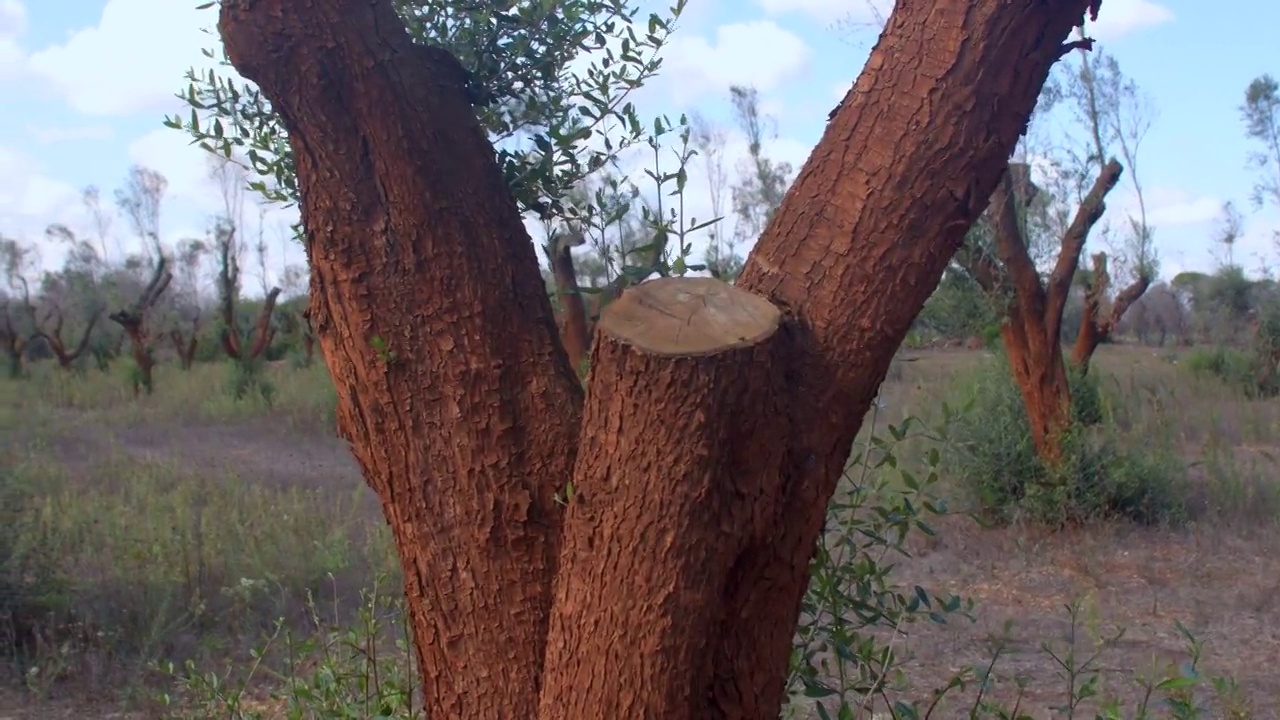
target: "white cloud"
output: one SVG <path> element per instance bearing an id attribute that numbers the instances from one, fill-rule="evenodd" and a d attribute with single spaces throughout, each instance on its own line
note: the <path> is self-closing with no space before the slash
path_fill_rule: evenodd
<path id="1" fill-rule="evenodd" d="M 674 36 L 666 57 L 664 75 L 672 86 L 672 95 L 677 104 L 684 105 L 702 98 L 709 92 L 726 92 L 731 85 L 753 85 L 763 94 L 803 75 L 807 69 L 812 53 L 805 41 L 770 20 L 723 25 L 717 28 L 714 43 L 700 36 Z"/>
<path id="2" fill-rule="evenodd" d="M 84 140 L 102 140 L 111 138 L 114 134 L 111 127 L 104 125 L 85 125 L 62 127 L 43 127 L 28 123 L 26 129 L 37 141 L 43 144 L 53 144 L 65 142 Z"/>
<path id="3" fill-rule="evenodd" d="M 51 218 L 61 217 L 78 206 L 80 195 L 78 189 L 45 175 L 35 159 L 12 147 L 0 146 L 0 227 L 6 235 L 33 243 L 43 237 L 44 231 Z"/>
<path id="4" fill-rule="evenodd" d="M 1172 21 L 1175 17 L 1172 11 L 1165 6 L 1151 0 L 1109 0 L 1101 6 L 1097 23 L 1086 22 L 1086 35 L 1099 40 L 1115 40 L 1139 30 Z"/>
<path id="5" fill-rule="evenodd" d="M 200 52 L 214 46 L 217 39 L 201 31 L 216 20 L 213 12 L 196 10 L 194 3 L 165 0 L 108 0 L 98 26 L 78 30 L 64 43 L 35 52 L 27 60 L 30 70 L 58 90 L 75 110 L 89 116 L 126 116 L 169 108 L 174 103 L 173 94 L 183 87 L 183 75 L 188 67 L 207 68 L 213 63 Z"/>

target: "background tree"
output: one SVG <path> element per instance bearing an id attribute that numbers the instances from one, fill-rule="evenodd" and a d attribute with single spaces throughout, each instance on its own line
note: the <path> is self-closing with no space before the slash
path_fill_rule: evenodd
<path id="1" fill-rule="evenodd" d="M 173 316 L 170 322 L 169 336 L 182 369 L 189 370 L 193 365 L 203 326 L 203 300 L 201 289 L 204 262 L 211 246 L 205 239 L 191 238 L 179 242 L 175 251 L 175 261 L 177 286 L 173 294 Z"/>
<path id="2" fill-rule="evenodd" d="M 1245 92 L 1245 99 L 1240 109 L 1245 124 L 1247 137 L 1257 142 L 1260 148 L 1250 154 L 1249 163 L 1258 173 L 1258 180 L 1254 188 L 1254 203 L 1260 207 L 1266 203 L 1280 207 L 1280 84 L 1270 74 L 1264 74 L 1251 81 Z"/>
<path id="3" fill-rule="evenodd" d="M 41 281 L 39 296 L 39 319 L 35 321 L 36 335 L 46 343 L 60 367 L 65 370 L 71 369 L 87 350 L 99 320 L 105 311 L 104 297 L 98 286 L 98 276 L 102 261 L 92 243 L 79 237 L 65 225 L 55 224 L 46 229 L 46 240 L 63 244 L 69 252 L 61 271 L 45 273 Z M 68 339 L 68 332 L 74 338 L 78 333 L 78 339 Z"/>
<path id="4" fill-rule="evenodd" d="M 22 377 L 24 353 L 28 343 L 35 333 L 33 308 L 29 284 L 27 277 L 34 267 L 32 249 L 19 243 L 16 239 L 0 236 L 0 254 L 6 285 L 3 301 L 3 325 L 0 329 L 0 337 L 3 341 L 8 360 L 9 377 L 15 378 Z"/>
<path id="5" fill-rule="evenodd" d="M 717 222 L 707 228 L 708 243 L 704 258 L 711 276 L 731 281 L 740 273 L 743 261 L 738 249 L 739 239 L 736 234 L 725 233 L 724 224 L 717 221 L 725 216 L 725 193 L 729 180 L 725 162 L 728 134 L 724 128 L 696 113 L 691 118 L 690 128 L 693 146 L 698 154 L 699 163 L 706 178 L 712 216 Z"/>
<path id="6" fill-rule="evenodd" d="M 107 316 L 120 326 L 130 341 L 131 353 L 135 364 L 131 379 L 136 395 L 140 390 L 150 394 L 154 389 L 153 372 L 155 361 L 154 333 L 150 321 L 172 278 L 160 233 L 160 220 L 164 197 L 168 183 L 162 174 L 144 167 L 134 166 L 130 171 L 124 187 L 116 191 L 116 203 L 129 221 L 143 249 L 143 259 L 134 263 L 126 263 L 126 270 L 131 266 L 139 270 L 151 269 L 150 278 L 131 302 Z"/>
<path id="7" fill-rule="evenodd" d="M 1052 468 L 1063 462 L 1062 441 L 1072 419 L 1069 378 L 1061 347 L 1062 326 L 1074 284 L 1083 286 L 1082 314 L 1071 358 L 1076 369 L 1084 373 L 1097 346 L 1109 337 L 1128 308 L 1145 292 L 1156 272 L 1151 228 L 1147 225 L 1141 184 L 1132 184 L 1138 199 L 1138 215 L 1127 218 L 1130 252 L 1135 269 L 1133 282 L 1112 299 L 1109 295 L 1111 280 L 1106 253 L 1095 253 L 1091 273 L 1079 274 L 1080 259 L 1090 234 L 1103 218 L 1106 198 L 1120 181 L 1123 165 L 1108 153 L 1112 146 L 1124 157 L 1135 162 L 1141 140 L 1150 124 L 1136 87 L 1124 78 L 1113 58 L 1103 55 L 1096 65 L 1083 51 L 1078 65 L 1072 68 L 1063 85 L 1051 88 L 1047 101 L 1064 100 L 1085 134 L 1081 144 L 1071 147 L 1050 168 L 1050 193 L 1033 183 L 1030 163 L 1012 163 L 995 193 L 986 216 L 972 232 L 958 260 L 989 295 L 1001 299 L 1001 340 L 1025 406 L 1037 455 Z M 1059 248 L 1046 279 L 1042 279 L 1035 251 L 1049 246 L 1052 237 Z"/>
<path id="8" fill-rule="evenodd" d="M 215 222 L 212 234 L 212 241 L 218 264 L 217 284 L 220 309 L 219 339 L 227 356 L 246 368 L 259 360 L 267 349 L 274 335 L 272 317 L 281 289 L 277 287 L 267 288 L 267 274 L 265 264 L 266 249 L 260 233 L 257 245 L 264 299 L 258 315 L 248 336 L 242 332 L 237 311 L 241 290 L 241 263 L 245 249 L 241 234 L 245 227 L 245 209 L 247 182 L 246 174 L 241 166 L 224 157 L 211 156 L 210 176 L 217 186 L 223 205 L 222 212 Z"/>
<path id="9" fill-rule="evenodd" d="M 413 44 L 388 1 L 354 2 L 227 1 L 220 5 L 222 37 L 237 69 L 260 87 L 289 131 L 311 268 L 313 321 L 337 386 L 339 424 L 372 487 L 380 494 L 400 552 L 427 710 L 433 716 L 588 718 L 621 716 L 773 718 L 778 712 L 810 555 L 854 438 L 900 341 L 998 180 L 1053 63 L 1074 45 L 1060 45 L 1089 3 L 975 5 L 961 0 L 899 5 L 861 77 L 755 248 L 735 287 L 705 279 L 666 279 L 620 300 L 599 322 L 586 398 L 558 340 L 550 304 L 514 191 L 473 109 L 477 92 L 457 59 L 439 47 Z M 926 52 L 937 73 L 916 75 L 921 61 L 905 48 Z M 322 56 L 325 73 L 308 72 Z"/>
<path id="10" fill-rule="evenodd" d="M 747 156 L 739 162 L 736 178 L 731 187 L 734 218 L 734 247 L 755 241 L 775 214 L 787 190 L 793 170 L 789 164 L 776 162 L 766 156 L 764 142 L 777 136 L 772 119 L 764 115 L 760 107 L 758 90 L 749 86 L 731 86 L 730 93 L 735 119 L 746 140 Z"/>

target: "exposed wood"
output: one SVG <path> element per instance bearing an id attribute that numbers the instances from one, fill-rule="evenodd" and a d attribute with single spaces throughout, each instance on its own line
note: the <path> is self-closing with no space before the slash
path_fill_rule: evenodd
<path id="1" fill-rule="evenodd" d="M 55 304 L 48 309 L 42 322 L 35 323 L 35 335 L 44 339 L 52 352 L 60 368 L 64 370 L 70 369 L 75 361 L 85 352 L 94 329 L 102 313 L 98 310 L 91 313 L 88 322 L 75 346 L 69 350 L 63 337 L 64 316 L 60 307 Z"/>
<path id="2" fill-rule="evenodd" d="M 711 278 L 665 278 L 634 286 L 602 312 L 592 356 L 590 385 L 583 417 L 584 431 L 570 495 L 546 659 L 540 718 L 662 718 L 670 720 L 777 715 L 777 706 L 758 707 L 759 696 L 725 684 L 725 671 L 712 660 L 712 645 L 723 635 L 745 632 L 723 600 L 742 592 L 736 570 L 740 557 L 771 540 L 780 496 L 784 446 L 776 440 L 786 434 L 784 362 L 780 362 L 779 311 L 764 299 Z M 734 683 L 770 682 L 758 674 L 734 679 Z"/>
<path id="3" fill-rule="evenodd" d="M 135 397 L 143 390 L 149 394 L 153 388 L 154 351 L 148 323 L 148 316 L 172 280 L 172 275 L 167 269 L 167 262 L 164 256 L 160 254 L 151 279 L 134 303 L 109 315 L 108 318 L 120 325 L 129 339 L 132 353 L 138 373 L 133 386 Z"/>
<path id="4" fill-rule="evenodd" d="M 729 601 L 748 633 L 733 633 L 717 651 L 717 662 L 736 669 L 772 665 L 778 681 L 749 691 L 779 702 L 795 619 L 808 577 L 808 561 L 853 440 L 903 338 L 1002 176 L 1053 64 L 1064 53 L 1088 43 L 1060 43 L 1081 20 L 1088 2 L 1020 3 L 975 3 L 962 0 L 898 3 L 863 71 L 752 252 L 736 286 L 763 294 L 791 315 L 795 358 L 787 469 L 788 495 L 779 514 L 775 540 L 743 564 L 741 593 Z"/>

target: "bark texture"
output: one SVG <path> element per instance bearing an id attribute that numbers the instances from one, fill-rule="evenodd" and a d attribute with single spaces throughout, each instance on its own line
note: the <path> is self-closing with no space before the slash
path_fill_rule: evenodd
<path id="1" fill-rule="evenodd" d="M 100 311 L 93 312 L 74 347 L 68 348 L 63 336 L 64 322 L 64 315 L 60 307 L 55 305 L 50 307 L 42 322 L 36 323 L 36 336 L 43 338 L 53 354 L 60 368 L 64 370 L 70 370 L 73 364 L 86 350 L 93 331 L 101 315 Z"/>
<path id="2" fill-rule="evenodd" d="M 399 551 L 427 707 L 434 718 L 528 718 L 535 717 L 561 516 L 554 494 L 572 474 L 583 390 L 559 342 L 531 241 L 468 99 L 465 71 L 446 51 L 414 45 L 388 0 L 223 0 L 219 26 L 228 54 L 241 74 L 257 83 L 287 127 L 296 164 L 307 250 L 311 263 L 310 316 L 338 393 L 338 423 L 372 488 L 379 494 Z"/>
<path id="3" fill-rule="evenodd" d="M 846 97 L 750 256 L 735 286 L 763 294 L 791 315 L 794 346 L 785 495 L 774 539 L 746 563 L 739 591 L 728 600 L 746 633 L 732 633 L 719 648 L 718 664 L 729 669 L 771 667 L 773 682 L 751 690 L 771 703 L 780 700 L 792 633 L 809 572 L 808 561 L 855 436 L 897 349 L 970 227 L 986 207 L 1055 61 L 1076 44 L 1062 44 L 1090 2 L 899 2 L 856 84 Z"/>
<path id="4" fill-rule="evenodd" d="M 371 486 L 379 493 L 400 552 L 428 710 L 432 717 L 537 718 L 546 657 L 544 716 L 594 720 L 616 707 L 655 717 L 776 718 L 809 559 L 856 432 L 899 343 L 998 181 L 1053 63 L 1072 45 L 1061 45 L 1090 0 L 1020 1 L 901 0 L 856 84 L 749 258 L 736 287 L 765 297 L 784 312 L 783 328 L 743 348 L 669 358 L 615 325 L 590 375 L 592 424 L 580 425 L 582 390 L 560 342 L 530 241 L 470 105 L 462 67 L 442 50 L 413 46 L 387 0 L 222 0 L 220 26 L 227 52 L 240 73 L 257 83 L 284 121 L 295 156 L 311 273 L 312 318 L 339 394 L 339 421 Z M 774 484 L 748 470 L 743 490 L 701 514 L 720 528 L 694 523 L 698 486 L 715 493 L 739 479 L 698 466 L 700 455 L 672 459 L 656 441 L 639 447 L 640 434 L 681 445 L 715 437 L 736 442 L 776 421 L 775 434 L 749 457 L 781 465 Z M 754 385 L 736 389 L 766 406 L 776 383 L 785 383 L 790 400 L 772 419 L 726 395 L 712 375 L 667 392 L 702 402 L 664 400 L 655 387 L 700 367 L 716 367 Z M 657 478 L 669 462 L 694 489 L 673 485 L 669 504 L 608 483 Z M 557 573 L 561 513 L 555 499 L 581 455 L 582 498 L 570 500 L 563 573 Z M 625 670 L 639 674 L 634 685 L 610 664 L 620 652 L 570 623 L 603 631 L 633 654 Z M 741 367 L 744 353 L 768 353 L 766 368 Z M 554 644 L 547 647 L 553 580 L 556 590 Z M 621 591 L 591 586 L 593 580 L 633 581 Z M 695 591 L 723 588 L 715 609 Z"/>
<path id="5" fill-rule="evenodd" d="M 133 385 L 135 397 L 143 390 L 149 394 L 153 388 L 154 352 L 150 328 L 148 324 L 148 316 L 172 280 L 172 274 L 168 271 L 166 260 L 161 254 L 154 270 L 152 278 L 133 304 L 109 315 L 109 319 L 121 326 L 125 335 L 129 338 L 131 351 L 138 372 Z"/>
<path id="6" fill-rule="evenodd" d="M 772 537 L 781 490 L 786 386 L 780 356 L 779 311 L 765 299 L 710 278 L 667 278 L 632 287 L 602 312 L 591 362 L 591 379 L 583 417 L 584 427 L 564 529 L 564 544 L 555 589 L 540 718 L 665 718 L 765 717 L 779 708 L 755 706 L 752 685 L 770 681 L 760 673 L 728 676 L 714 663 L 715 647 L 725 635 L 743 632 L 724 600 L 740 590 L 739 560 Z"/>

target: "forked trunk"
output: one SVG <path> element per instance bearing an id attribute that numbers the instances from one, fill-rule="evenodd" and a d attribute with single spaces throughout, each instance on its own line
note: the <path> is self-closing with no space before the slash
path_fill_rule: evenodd
<path id="1" fill-rule="evenodd" d="M 466 72 L 443 50 L 413 45 L 388 0 L 223 0 L 219 27 L 235 68 L 259 86 L 283 120 L 295 158 L 311 272 L 311 312 L 339 396 L 338 422 L 386 512 L 399 552 L 429 717 L 776 719 L 810 557 L 854 437 L 901 340 L 1001 175 L 1052 65 L 1071 45 L 1060 45 L 1090 1 L 976 3 L 965 0 L 899 3 L 864 71 L 761 238 L 734 289 L 679 280 L 636 291 L 604 320 L 590 375 L 585 425 L 580 384 L 560 343 L 531 243 L 468 98 Z M 644 303 L 669 309 L 694 298 L 725 311 L 679 322 Z"/>
<path id="2" fill-rule="evenodd" d="M 591 380 L 583 417 L 584 428 L 613 428 L 583 434 L 571 490 L 563 497 L 568 509 L 545 663 L 539 718 L 750 718 L 776 716 L 775 667 L 757 665 L 742 674 L 725 673 L 709 650 L 719 639 L 742 631 L 725 601 L 740 592 L 740 563 L 771 541 L 782 492 L 784 446 L 775 439 L 787 434 L 784 338 L 778 333 L 781 313 L 765 299 L 710 278 L 667 278 L 631 288 L 602 312 L 591 364 Z"/>

